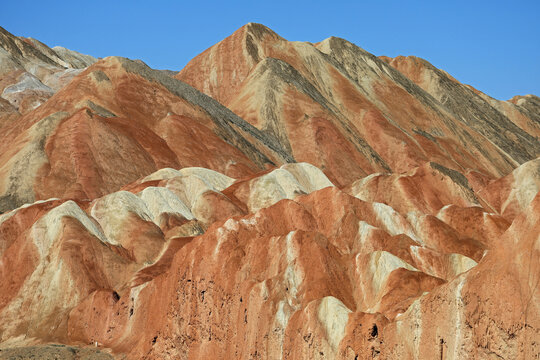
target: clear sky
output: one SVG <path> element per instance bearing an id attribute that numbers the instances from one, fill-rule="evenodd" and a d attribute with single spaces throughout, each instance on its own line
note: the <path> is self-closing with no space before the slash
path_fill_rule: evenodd
<path id="1" fill-rule="evenodd" d="M 506 1 L 451 1 L 292 1 L 271 0 L 245 1 L 163 1 L 159 0 L 57 1 L 1 0 L 0 25 L 16 35 L 33 37 L 51 46 L 59 45 L 98 57 L 117 55 L 143 60 L 153 68 L 179 70 L 194 56 L 226 37 L 247 22 L 257 22 L 266 25 L 288 40 L 318 42 L 330 36 L 342 37 L 379 56 L 416 55 L 447 71 L 460 81 L 471 85 L 498 99 L 509 99 L 514 95 L 532 93 L 540 96 L 540 0 Z"/>

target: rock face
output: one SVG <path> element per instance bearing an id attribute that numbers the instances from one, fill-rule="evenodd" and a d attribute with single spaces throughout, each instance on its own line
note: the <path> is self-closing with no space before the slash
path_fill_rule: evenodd
<path id="1" fill-rule="evenodd" d="M 66 84 L 84 68 L 97 61 L 94 57 L 78 53 L 64 48 L 58 47 L 52 49 L 35 39 L 16 37 L 0 27 L 0 97 L 8 101 L 21 115 L 29 112 L 38 107 L 51 97 L 55 92 Z M 0 111 L 0 116 L 4 116 L 4 111 Z"/>
<path id="2" fill-rule="evenodd" d="M 1 134 L 0 157 L 0 212 L 29 202 L 52 197 L 66 197 L 80 200 L 93 199 L 119 189 L 123 186 L 164 167 L 177 168 L 189 166 L 200 166 L 235 176 L 249 175 L 273 165 L 295 160 L 275 138 L 260 131 L 214 100 L 182 82 L 137 62 L 121 58 L 106 58 L 87 68 L 40 107 L 5 126 Z"/>
<path id="3" fill-rule="evenodd" d="M 0 28 L 0 85 L 0 350 L 0 357 L 86 357 L 144 359 L 267 359 L 425 359 L 534 359 L 540 355 L 540 142 L 540 100 L 531 94 L 500 102 L 454 79 L 418 57 L 378 58 L 342 39 L 331 38 L 316 44 L 287 41 L 264 26 L 250 23 L 195 58 L 179 73 L 153 70 L 141 62 L 113 56 L 99 60 L 62 48 L 50 48 L 36 40 L 17 38 Z"/>
<path id="4" fill-rule="evenodd" d="M 511 102 L 500 102 L 475 92 L 424 61 L 414 58 L 379 59 L 346 40 L 332 37 L 316 44 L 287 41 L 262 25 L 250 23 L 193 59 L 176 77 L 216 99 L 257 127 L 278 137 L 298 161 L 307 161 L 323 169 L 336 185 L 343 186 L 373 172 L 406 172 L 431 160 L 461 172 L 474 169 L 484 175 L 498 178 L 509 173 L 513 168 L 540 155 L 537 97 L 529 97 Z"/>

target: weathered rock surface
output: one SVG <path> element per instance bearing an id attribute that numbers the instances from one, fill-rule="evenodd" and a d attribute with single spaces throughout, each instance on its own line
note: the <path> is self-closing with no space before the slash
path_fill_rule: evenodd
<path id="1" fill-rule="evenodd" d="M 406 172 L 430 160 L 460 172 L 474 169 L 485 175 L 497 178 L 508 173 L 518 165 L 540 156 L 539 125 L 537 115 L 537 97 L 526 97 L 527 107 L 486 99 L 424 61 L 415 58 L 379 59 L 346 40 L 332 37 L 316 44 L 287 41 L 262 25 L 250 23 L 193 59 L 176 77 L 212 96 L 262 130 L 275 134 L 292 152 L 296 160 L 309 162 L 321 168 L 336 185 L 346 185 L 370 173 L 383 171 Z"/>
<path id="2" fill-rule="evenodd" d="M 39 108 L 4 126 L 0 135 L 0 212 L 37 200 L 52 197 L 64 197 L 82 200 L 95 198 L 119 189 L 124 185 L 164 167 L 177 168 L 191 166 L 199 166 L 216 170 L 235 177 L 249 175 L 273 165 L 295 160 L 273 136 L 263 133 L 214 100 L 182 82 L 144 65 L 127 59 L 111 57 L 97 62 L 81 73 Z"/>
<path id="3" fill-rule="evenodd" d="M 70 81 L 82 69 L 98 61 L 94 57 L 78 53 L 74 51 L 59 47 L 51 48 L 35 39 L 16 37 L 0 27 L 0 97 L 6 100 L 22 114 L 29 112 L 38 107 L 45 102 L 58 90 Z M 4 117 L 0 111 L 0 118 Z"/>
<path id="4" fill-rule="evenodd" d="M 201 54 L 177 74 L 152 69 L 141 62 L 113 56 L 99 60 L 61 48 L 50 48 L 36 40 L 19 38 L 0 30 L 0 179 L 0 358 L 289 359 L 534 359 L 540 355 L 540 148 L 539 137 L 540 101 L 532 94 L 500 102 L 452 78 L 426 61 L 415 57 L 377 58 L 343 39 L 331 38 L 316 44 L 287 41 L 261 25 L 249 24 Z"/>
<path id="5" fill-rule="evenodd" d="M 41 346 L 34 346 L 14 348 L 0 349 L 0 359 L 5 360 L 28 360 L 32 359 L 51 360 L 63 359 L 64 360 L 73 360 L 77 359 L 84 360 L 109 360 L 114 358 L 111 355 L 103 352 L 97 349 L 80 348 L 71 346 L 67 346 L 60 344 L 51 344 L 53 345 Z"/>

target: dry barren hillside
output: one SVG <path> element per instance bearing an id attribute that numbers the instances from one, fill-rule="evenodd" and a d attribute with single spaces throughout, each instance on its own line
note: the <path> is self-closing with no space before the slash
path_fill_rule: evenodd
<path id="1" fill-rule="evenodd" d="M 496 100 L 417 57 L 377 57 L 346 40 L 332 37 L 318 43 L 290 42 L 263 25 L 250 23 L 199 55 L 178 73 L 152 69 L 140 61 L 117 57 L 98 59 L 59 47 L 52 48 L 34 39 L 17 37 L 0 28 L 0 358 L 240 359 L 538 359 L 540 353 L 540 99 L 533 95 L 517 96 L 507 101 Z"/>

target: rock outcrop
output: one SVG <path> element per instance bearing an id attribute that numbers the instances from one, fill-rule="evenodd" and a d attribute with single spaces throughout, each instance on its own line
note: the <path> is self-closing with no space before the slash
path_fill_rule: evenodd
<path id="1" fill-rule="evenodd" d="M 249 175 L 273 165 L 295 161 L 273 136 L 260 131 L 214 100 L 182 82 L 137 62 L 121 58 L 111 57 L 99 61 L 82 72 L 44 104 L 30 113 L 2 127 L 0 151 L 0 211 L 5 211 L 29 202 L 52 197 L 66 197 L 80 200 L 93 199 L 116 190 L 127 184 L 164 167 L 176 168 L 198 166 L 216 170 L 235 177 Z"/>
<path id="2" fill-rule="evenodd" d="M 526 97 L 527 107 L 508 102 L 500 102 L 478 94 L 424 61 L 413 58 L 378 58 L 346 40 L 332 37 L 316 44 L 287 41 L 262 25 L 250 23 L 193 59 L 176 77 L 220 101 L 258 128 L 276 135 L 292 152 L 296 160 L 309 162 L 323 169 L 332 181 L 341 187 L 373 172 L 407 172 L 431 160 L 460 173 L 472 168 L 493 179 L 507 174 L 515 167 L 540 155 L 538 136 L 540 129 L 536 113 L 537 98 Z"/>
<path id="3" fill-rule="evenodd" d="M 59 47 L 51 48 L 35 39 L 16 37 L 0 27 L 0 93 L 2 98 L 8 101 L 22 115 L 38 107 L 49 99 L 53 94 L 67 83 L 84 68 L 97 61 L 94 57 L 78 53 L 74 51 Z M 0 112 L 1 118 L 4 112 Z"/>
<path id="4" fill-rule="evenodd" d="M 377 58 L 344 39 L 330 38 L 316 44 L 287 41 L 269 29 L 252 22 L 198 56 L 178 73 L 154 70 L 140 62 L 114 56 L 99 60 L 62 48 L 50 48 L 36 40 L 18 38 L 0 29 L 0 322 L 0 357 L 163 359 L 370 359 L 534 359 L 540 355 L 540 142 L 540 100 L 531 94 L 500 102 L 461 82 L 424 60 L 413 57 Z"/>

